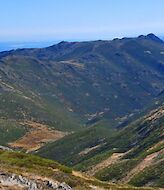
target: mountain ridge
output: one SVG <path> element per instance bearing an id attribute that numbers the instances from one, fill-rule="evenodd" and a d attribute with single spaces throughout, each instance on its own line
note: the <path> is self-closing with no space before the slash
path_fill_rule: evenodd
<path id="1" fill-rule="evenodd" d="M 161 132 L 163 130 L 164 74 L 164 44 L 159 38 L 152 34 L 135 38 L 126 38 L 102 41 L 103 40 L 84 42 L 64 42 L 45 48 L 20 49 L 0 53 L 0 145 L 22 151 L 36 153 L 48 158 L 54 159 L 65 164 L 73 167 L 81 171 L 89 173 L 95 177 L 102 180 L 128 183 L 137 186 L 154 186 L 163 187 L 160 164 L 162 163 L 162 152 L 163 148 Z M 129 171 L 134 178 L 126 177 Z M 139 173 L 135 172 L 139 168 L 143 169 Z M 156 175 L 152 175 L 152 170 L 156 170 Z M 115 158 L 116 162 L 112 162 Z"/>

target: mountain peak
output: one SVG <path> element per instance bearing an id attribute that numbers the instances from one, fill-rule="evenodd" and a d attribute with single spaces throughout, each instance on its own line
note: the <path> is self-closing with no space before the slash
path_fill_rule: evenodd
<path id="1" fill-rule="evenodd" d="M 147 35 L 141 35 L 137 38 L 144 39 L 146 39 L 154 41 L 161 43 L 163 43 L 163 41 L 158 37 L 156 35 L 152 33 L 151 33 Z"/>
<path id="2" fill-rule="evenodd" d="M 147 35 L 147 39 L 148 38 L 155 41 L 162 42 L 164 42 L 162 40 L 152 33 L 151 33 Z"/>

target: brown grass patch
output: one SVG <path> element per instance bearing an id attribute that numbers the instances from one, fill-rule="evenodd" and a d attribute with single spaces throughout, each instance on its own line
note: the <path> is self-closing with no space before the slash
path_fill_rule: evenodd
<path id="1" fill-rule="evenodd" d="M 32 129 L 28 132 L 22 137 L 14 142 L 10 143 L 9 145 L 14 148 L 21 148 L 27 150 L 27 152 L 35 151 L 37 150 L 45 144 L 45 143 L 50 142 L 56 141 L 62 138 L 69 133 L 65 132 L 64 132 L 56 130 L 49 129 L 47 126 L 40 123 L 35 122 L 31 121 L 27 121 L 20 124 L 25 125 L 31 128 Z"/>

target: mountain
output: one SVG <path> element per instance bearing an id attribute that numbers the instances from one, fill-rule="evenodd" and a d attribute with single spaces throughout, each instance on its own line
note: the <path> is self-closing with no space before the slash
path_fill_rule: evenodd
<path id="1" fill-rule="evenodd" d="M 103 184 L 108 187 L 108 182 L 124 183 L 129 184 L 125 188 L 131 187 L 129 185 L 144 186 L 163 187 L 163 168 L 161 167 L 163 162 L 163 127 L 164 80 L 164 42 L 152 33 L 145 36 L 142 35 L 136 38 L 128 38 L 116 39 L 108 41 L 66 42 L 64 41 L 46 48 L 36 48 L 22 49 L 0 52 L 0 146 L 5 147 L 5 151 L 9 149 L 31 153 L 54 160 L 85 173 L 78 173 L 83 179 Z M 28 154 L 16 153 L 16 161 L 12 160 L 9 164 L 9 168 L 14 163 L 20 163 L 17 169 L 20 171 L 21 164 L 26 162 L 30 163 L 33 157 L 29 159 Z M 36 168 L 44 161 L 40 159 L 37 163 L 33 163 Z M 2 158 L 7 158 L 8 152 L 2 152 Z M 10 176 L 18 173 L 15 171 L 8 171 Z M 13 158 L 15 153 L 10 153 Z M 107 182 L 97 181 L 99 179 Z M 49 167 L 49 163 L 44 168 Z M 92 176 L 89 180 L 87 176 Z"/>
<path id="2" fill-rule="evenodd" d="M 136 38 L 126 38 L 109 41 L 77 42 L 62 42 L 56 45 L 47 48 L 37 49 L 21 49 L 0 53 L 1 96 L 1 100 L 8 102 L 7 98 L 14 99 L 9 107 L 15 109 L 11 114 L 6 106 L 0 109 L 3 117 L 25 119 L 32 119 L 52 124 L 58 126 L 62 129 L 78 128 L 77 124 L 81 125 L 93 123 L 103 117 L 108 119 L 110 126 L 116 126 L 121 123 L 132 114 L 143 108 L 146 105 L 159 93 L 163 90 L 164 77 L 164 43 L 157 37 L 150 33 L 149 35 Z M 17 98 L 20 98 L 19 106 L 15 104 Z M 62 114 L 67 118 L 67 124 L 62 118 Z M 76 117 L 76 122 L 73 121 Z"/>

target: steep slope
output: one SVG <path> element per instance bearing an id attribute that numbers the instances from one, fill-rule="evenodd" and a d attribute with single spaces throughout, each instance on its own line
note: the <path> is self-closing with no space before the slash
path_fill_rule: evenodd
<path id="1" fill-rule="evenodd" d="M 24 85 L 22 86 L 15 84 L 15 83 L 19 82 L 19 79 L 13 78 L 11 77 L 10 81 L 8 81 L 8 76 L 4 76 L 2 73 L 0 83 L 0 114 L 1 118 L 12 119 L 21 121 L 22 120 L 33 120 L 44 123 L 62 130 L 70 130 L 78 128 L 80 121 L 76 115 L 71 113 L 66 106 L 62 105 L 54 98 L 54 102 L 52 102 L 56 105 L 51 104 L 51 100 L 49 101 L 48 101 L 33 90 L 30 89 Z M 31 85 L 33 85 L 33 82 L 31 81 Z M 10 73 L 14 73 L 14 70 L 13 72 Z M 4 71 L 7 72 L 9 71 Z M 27 72 L 29 71 L 24 71 Z"/>
<path id="2" fill-rule="evenodd" d="M 164 107 L 160 107 L 159 109 L 151 111 L 152 112 L 123 130 L 121 133 L 120 140 L 117 140 L 116 144 L 121 150 L 125 149 L 124 153 L 125 155 L 114 164 L 110 165 L 105 168 L 101 168 L 101 170 L 96 172 L 96 176 L 101 179 L 106 180 L 114 180 L 133 184 L 139 186 L 145 185 L 150 186 L 159 186 L 163 187 L 163 171 L 162 165 L 163 167 L 164 143 L 164 134 L 163 136 L 164 128 Z"/>
<path id="3" fill-rule="evenodd" d="M 148 186 L 156 186 L 163 187 L 163 168 L 161 167 L 163 162 L 164 149 L 164 132 L 164 106 L 160 106 L 153 110 L 146 115 L 133 122 L 128 126 L 113 133 L 104 133 L 107 134 L 103 136 L 99 135 L 100 139 L 96 141 L 96 144 L 94 144 L 94 135 L 93 131 L 97 128 L 92 126 L 90 129 L 92 132 L 90 136 L 82 135 L 85 133 L 71 135 L 55 143 L 50 144 L 46 146 L 39 151 L 39 155 L 50 158 L 53 158 L 63 162 L 91 175 L 93 175 L 102 180 L 108 180 L 133 184 L 139 186 L 147 185 Z M 85 148 L 81 146 L 80 139 L 84 139 L 85 136 L 88 141 L 84 140 L 85 144 Z M 60 156 L 60 149 L 62 152 L 62 156 Z M 85 134 L 89 134 L 87 130 Z M 93 144 L 87 142 L 91 141 Z M 157 173 L 153 173 L 154 170 Z"/>
<path id="4" fill-rule="evenodd" d="M 137 38 L 131 38 L 117 39 L 110 41 L 76 42 L 62 42 L 56 45 L 47 48 L 39 49 L 19 49 L 15 51 L 4 52 L 0 53 L 0 63 L 1 85 L 5 86 L 2 91 L 2 98 L 10 96 L 13 96 L 13 101 L 4 100 L 1 104 L 5 101 L 9 103 L 15 108 L 16 116 L 23 118 L 31 118 L 55 125 L 55 120 L 58 127 L 68 129 L 72 127 L 74 130 L 87 122 L 90 124 L 99 120 L 102 116 L 108 119 L 110 126 L 116 126 L 122 123 L 127 118 L 150 102 L 155 96 L 163 90 L 164 77 L 164 43 L 152 34 L 145 36 L 141 36 Z M 17 98 L 21 99 L 20 105 L 13 105 Z M 5 114 L 11 115 L 10 110 L 5 110 Z M 5 95 L 3 91 L 8 89 Z M 63 117 L 63 116 L 67 118 L 67 123 Z M 22 111 L 26 115 L 22 116 Z M 4 109 L 1 109 L 2 114 Z"/>

